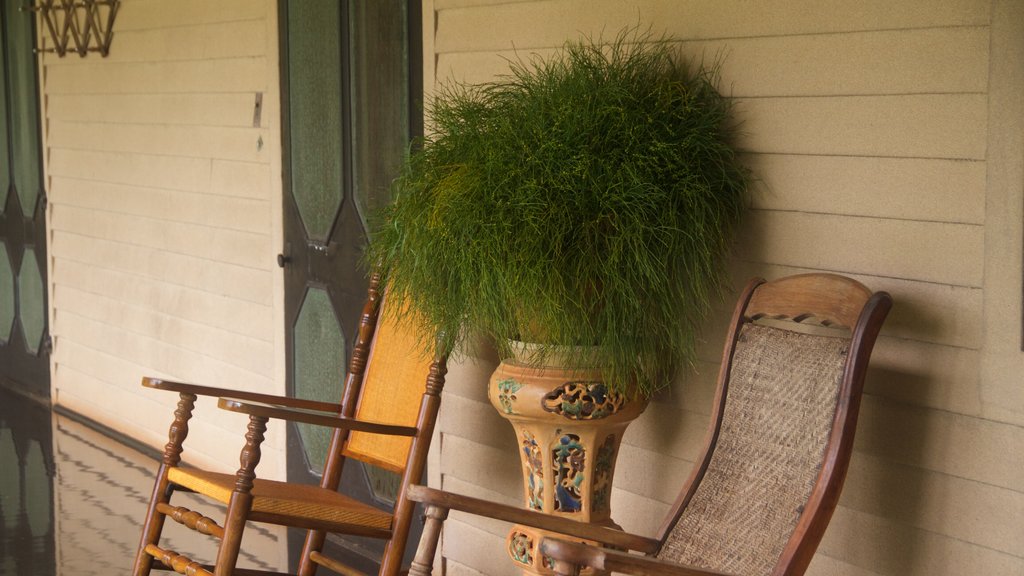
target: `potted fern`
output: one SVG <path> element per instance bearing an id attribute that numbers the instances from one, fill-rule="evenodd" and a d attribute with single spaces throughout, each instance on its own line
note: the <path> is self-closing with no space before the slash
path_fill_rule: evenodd
<path id="1" fill-rule="evenodd" d="M 408 159 L 394 188 L 394 202 L 384 209 L 367 256 L 385 270 L 393 309 L 414 309 L 427 334 L 443 333 L 441 345 L 447 352 L 477 334 L 491 339 L 503 360 L 491 381 L 489 395 L 496 408 L 516 426 L 524 470 L 524 493 L 528 507 L 591 521 L 609 523 L 608 498 L 617 446 L 626 423 L 640 413 L 651 393 L 668 384 L 679 367 L 693 361 L 696 329 L 722 285 L 725 255 L 744 205 L 747 174 L 731 145 L 730 102 L 717 92 L 715 70 L 683 62 L 670 41 L 627 30 L 611 41 L 570 42 L 553 57 L 512 62 L 509 74 L 487 85 L 449 85 L 434 98 L 427 115 L 433 132 Z M 510 550 L 523 564 L 541 562 L 532 547 L 536 536 L 516 527 L 509 539 Z M 546 425 L 529 421 L 532 415 L 550 418 Z"/>

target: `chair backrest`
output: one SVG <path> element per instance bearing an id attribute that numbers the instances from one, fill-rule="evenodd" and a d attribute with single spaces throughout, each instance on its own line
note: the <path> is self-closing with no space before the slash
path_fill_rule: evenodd
<path id="1" fill-rule="evenodd" d="M 872 293 L 860 283 L 844 277 L 826 274 L 805 274 L 767 283 L 759 279 L 750 283 L 737 304 L 724 354 L 710 429 L 704 451 L 662 531 L 660 558 L 740 575 L 802 574 L 814 553 L 837 502 L 850 457 L 865 369 L 877 334 L 892 302 L 887 293 Z"/>
<path id="2" fill-rule="evenodd" d="M 409 330 L 408 323 L 399 323 L 396 315 L 387 310 L 382 310 L 377 321 L 376 337 L 370 350 L 358 400 L 354 412 L 356 419 L 406 426 L 417 426 L 422 396 L 425 391 L 432 360 L 422 349 L 420 338 Z M 359 432 L 349 434 L 344 451 L 345 455 L 397 472 L 404 471 L 412 441 L 411 437 L 389 436 Z"/>
<path id="3" fill-rule="evenodd" d="M 341 415 L 363 420 L 418 428 L 415 437 L 397 437 L 338 429 L 333 434 L 320 486 L 333 490 L 338 488 L 345 460 L 350 457 L 402 474 L 401 483 L 394 506 L 390 540 L 386 543 L 380 570 L 381 575 L 398 573 L 409 533 L 415 504 L 406 497 L 405 490 L 409 484 L 420 481 L 425 469 L 427 455 L 437 417 L 446 371 L 446 357 L 429 358 L 422 352 L 419 337 L 409 329 L 415 322 L 399 322 L 402 315 L 386 310 L 387 298 L 381 294 L 380 273 L 371 276 L 367 300 L 362 312 L 358 334 L 349 362 L 341 404 Z M 323 543 L 323 535 L 311 532 L 303 548 L 303 558 Z"/>

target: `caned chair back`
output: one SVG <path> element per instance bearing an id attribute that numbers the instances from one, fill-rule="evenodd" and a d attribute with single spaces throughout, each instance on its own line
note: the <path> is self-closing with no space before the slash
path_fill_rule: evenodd
<path id="1" fill-rule="evenodd" d="M 803 536 L 813 527 L 823 530 L 838 497 L 850 453 L 865 365 L 877 329 L 875 307 L 888 306 L 887 295 L 877 296 L 881 303 L 869 305 L 872 295 L 868 289 L 851 279 L 831 275 L 817 274 L 786 278 L 772 283 L 753 282 L 738 305 L 724 358 L 708 446 L 663 533 L 664 542 L 658 558 L 744 576 L 801 573 L 816 545 Z M 816 325 L 810 332 L 799 323 Z"/>
<path id="2" fill-rule="evenodd" d="M 419 336 L 409 329 L 410 322 L 399 322 L 394 314 L 385 309 L 380 311 L 373 345 L 370 350 L 354 417 L 360 420 L 407 426 L 416 426 L 432 360 L 423 350 Z M 354 431 L 349 434 L 344 451 L 344 455 L 397 472 L 404 471 L 412 441 L 410 437 L 390 436 Z M 388 305 L 386 296 L 383 307 Z"/>

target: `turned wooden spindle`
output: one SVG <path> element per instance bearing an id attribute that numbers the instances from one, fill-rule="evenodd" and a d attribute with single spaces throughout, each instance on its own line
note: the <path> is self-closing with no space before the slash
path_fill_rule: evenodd
<path id="1" fill-rule="evenodd" d="M 164 449 L 163 458 L 163 463 L 170 467 L 177 466 L 180 462 L 183 449 L 183 443 L 189 433 L 188 421 L 191 419 L 197 397 L 196 395 L 182 392 L 174 414 L 174 419 L 169 428 L 168 436 L 169 440 Z"/>
<path id="2" fill-rule="evenodd" d="M 441 528 L 449 513 L 448 509 L 436 506 L 427 506 L 425 513 L 425 521 L 420 544 L 409 571 L 409 576 L 431 576 Z"/>

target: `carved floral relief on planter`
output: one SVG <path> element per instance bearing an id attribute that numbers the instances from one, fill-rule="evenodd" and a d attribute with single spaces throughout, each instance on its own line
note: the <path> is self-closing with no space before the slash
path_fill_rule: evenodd
<path id="1" fill-rule="evenodd" d="M 523 384 L 510 378 L 502 380 L 497 383 L 497 387 L 499 392 L 498 399 L 505 414 L 514 414 L 513 403 L 517 400 L 516 396 L 516 392 L 522 388 Z"/>
<path id="2" fill-rule="evenodd" d="M 515 531 L 508 537 L 508 550 L 511 557 L 514 561 L 528 566 L 532 566 L 534 557 L 533 552 L 534 544 L 533 540 L 528 534 L 519 531 Z"/>
<path id="3" fill-rule="evenodd" d="M 531 431 L 523 430 L 523 437 L 521 443 L 527 475 L 528 505 L 531 509 L 543 511 L 543 493 L 544 489 L 543 478 L 543 463 L 541 450 Z"/>
<path id="4" fill-rule="evenodd" d="M 592 420 L 601 419 L 616 413 L 625 404 L 625 399 L 622 395 L 608 389 L 604 383 L 596 381 L 570 381 L 548 393 L 542 400 L 542 409 L 573 420 Z"/>
<path id="5" fill-rule="evenodd" d="M 584 472 L 586 455 L 584 447 L 580 442 L 580 437 L 574 434 L 564 434 L 558 440 L 557 444 L 552 451 L 552 461 L 555 474 L 554 482 L 555 494 L 554 510 L 562 512 L 579 512 L 582 508 L 582 497 L 581 486 L 585 478 Z"/>
<path id="6" fill-rule="evenodd" d="M 592 512 L 603 512 L 610 510 L 610 492 L 612 484 L 612 473 L 615 460 L 616 441 L 615 434 L 609 434 L 597 450 L 593 466 L 593 493 Z"/>

